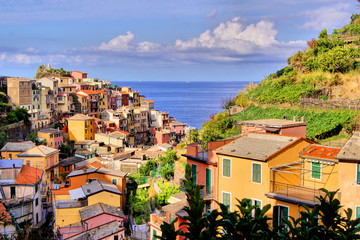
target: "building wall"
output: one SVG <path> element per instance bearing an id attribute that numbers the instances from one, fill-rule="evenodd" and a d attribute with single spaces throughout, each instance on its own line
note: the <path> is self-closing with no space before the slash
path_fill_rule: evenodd
<path id="1" fill-rule="evenodd" d="M 0 152 L 1 154 L 2 159 L 18 159 L 20 158 L 15 155 L 17 155 L 21 153 L 22 152 L 7 152 L 3 151 L 5 152 Z M 21 144 L 20 142 L 19 144 Z"/>
<path id="2" fill-rule="evenodd" d="M 304 126 L 297 126 L 289 128 L 284 128 L 280 130 L 280 134 L 282 135 L 297 136 L 301 137 L 306 138 L 306 125 Z"/>
<path id="3" fill-rule="evenodd" d="M 74 120 L 68 119 L 68 129 L 70 140 L 80 141 L 89 140 L 93 140 L 94 138 L 93 124 L 93 120 L 86 120 L 87 122 L 87 126 L 85 129 L 85 119 L 84 121 L 78 120 Z"/>
<path id="4" fill-rule="evenodd" d="M 342 206 L 343 204 L 343 209 L 351 208 L 353 210 L 353 214 L 352 218 L 354 219 L 356 216 L 356 206 L 360 206 L 359 202 L 360 196 L 360 186 L 357 182 L 357 163 L 355 162 L 348 162 L 342 161 L 340 160 L 338 165 L 339 171 L 339 189 L 340 187 L 339 195 Z"/>
<path id="5" fill-rule="evenodd" d="M 116 207 L 122 206 L 121 202 L 121 198 L 119 194 L 112 193 L 104 191 L 100 192 L 93 195 L 88 196 L 88 204 L 89 206 L 97 203 L 102 203 L 110 205 Z"/>

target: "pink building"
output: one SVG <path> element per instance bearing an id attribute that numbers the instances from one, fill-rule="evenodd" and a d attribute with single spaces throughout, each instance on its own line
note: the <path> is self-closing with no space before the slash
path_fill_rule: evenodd
<path id="1" fill-rule="evenodd" d="M 172 121 L 171 123 L 170 121 L 170 129 L 174 131 L 175 131 L 176 138 L 176 142 L 178 142 L 179 143 L 185 136 L 186 125 L 187 124 L 176 121 Z"/>
<path id="2" fill-rule="evenodd" d="M 79 71 L 72 71 L 70 75 L 71 75 L 71 77 L 80 79 L 85 78 L 87 78 L 87 73 Z"/>
<path id="3" fill-rule="evenodd" d="M 302 117 L 302 121 L 298 121 L 295 116 L 293 121 L 285 119 L 264 119 L 256 120 L 242 121 L 238 123 L 242 128 L 242 135 L 245 135 L 250 132 L 266 133 L 270 133 L 282 135 L 295 136 L 306 138 L 306 128 L 307 124 Z"/>
<path id="4" fill-rule="evenodd" d="M 151 129 L 151 142 L 156 145 L 159 144 L 167 143 L 170 144 L 174 143 L 175 139 L 175 131 L 173 131 L 169 128 L 158 127 L 154 127 L 152 128 Z"/>
<path id="5" fill-rule="evenodd" d="M 64 227 L 59 228 L 59 231 L 62 236 L 62 239 L 72 239 L 79 238 L 93 232 L 98 235 L 99 238 L 93 238 L 96 239 L 102 239 L 106 237 L 111 237 L 111 239 L 117 239 L 114 237 L 118 235 L 118 239 L 125 239 L 125 229 L 124 224 L 127 219 L 123 212 L 116 207 L 112 206 L 102 203 L 98 203 L 83 208 L 79 210 L 79 213 L 81 218 L 81 222 L 72 224 Z M 101 231 L 101 229 L 105 229 L 108 231 Z M 103 236 L 100 234 L 106 234 Z"/>

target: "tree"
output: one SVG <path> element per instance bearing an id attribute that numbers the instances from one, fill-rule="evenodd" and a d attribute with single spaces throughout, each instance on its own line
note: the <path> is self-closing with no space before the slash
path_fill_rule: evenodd
<path id="1" fill-rule="evenodd" d="M 5 131 L 3 130 L 1 130 L 0 135 L 0 150 L 6 143 L 7 139 L 7 135 Z"/>
<path id="2" fill-rule="evenodd" d="M 38 131 L 33 131 L 29 133 L 28 138 L 28 139 L 37 145 L 41 144 L 40 143 L 38 139 L 37 132 Z"/>
<path id="3" fill-rule="evenodd" d="M 170 165 L 165 165 L 167 166 L 162 166 L 162 167 L 159 172 L 161 177 L 162 177 L 168 181 L 170 180 L 170 178 L 174 176 L 174 167 Z"/>
<path id="4" fill-rule="evenodd" d="M 190 132 L 190 143 L 195 143 L 199 142 L 199 132 L 197 128 L 193 128 L 195 129 L 191 129 Z"/>
<path id="5" fill-rule="evenodd" d="M 174 164 L 177 159 L 178 161 L 177 152 L 177 151 L 173 149 L 169 148 L 170 149 L 167 149 L 164 156 L 159 156 L 158 158 L 158 162 L 159 162 L 161 166 L 165 166 L 169 164 Z"/>

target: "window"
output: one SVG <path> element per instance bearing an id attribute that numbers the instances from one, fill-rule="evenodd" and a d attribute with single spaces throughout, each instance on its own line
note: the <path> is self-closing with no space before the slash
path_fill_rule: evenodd
<path id="1" fill-rule="evenodd" d="M 360 184 L 360 163 L 357 163 L 357 184 Z"/>
<path id="2" fill-rule="evenodd" d="M 231 203 L 231 193 L 226 192 L 222 192 L 222 203 L 229 208 L 230 211 Z"/>
<path id="3" fill-rule="evenodd" d="M 35 184 L 35 194 L 38 190 L 38 184 Z"/>
<path id="4" fill-rule="evenodd" d="M 257 206 L 261 209 L 262 208 L 262 204 L 261 200 L 253 199 L 252 200 L 252 204 L 253 206 Z M 255 215 L 255 208 L 252 213 L 253 218 Z"/>
<path id="5" fill-rule="evenodd" d="M 15 187 L 10 187 L 10 194 L 11 196 L 9 197 L 14 198 L 16 197 L 16 194 Z"/>
<path id="6" fill-rule="evenodd" d="M 257 183 L 261 183 L 261 164 L 257 163 L 252 163 L 252 182 Z"/>
<path id="7" fill-rule="evenodd" d="M 321 165 L 322 164 L 313 162 L 312 165 L 311 178 L 316 179 L 321 179 Z"/>
<path id="8" fill-rule="evenodd" d="M 207 194 L 211 194 L 211 169 L 207 168 L 206 171 L 206 192 Z"/>
<path id="9" fill-rule="evenodd" d="M 35 200 L 35 205 L 38 206 L 39 202 L 37 197 Z"/>
<path id="10" fill-rule="evenodd" d="M 30 160 L 27 160 L 26 163 L 27 166 L 30 166 Z"/>
<path id="11" fill-rule="evenodd" d="M 193 164 L 192 165 L 192 176 L 196 177 L 195 178 L 195 184 L 197 184 L 197 165 Z"/>
<path id="12" fill-rule="evenodd" d="M 112 180 L 112 184 L 113 184 L 117 185 L 117 179 L 115 178 L 113 179 Z"/>
<path id="13" fill-rule="evenodd" d="M 222 170 L 223 176 L 227 177 L 231 177 L 231 159 L 223 158 L 223 172 Z"/>
<path id="14" fill-rule="evenodd" d="M 273 224 L 274 226 L 278 226 L 279 224 L 283 222 L 283 219 L 288 219 L 289 213 L 289 207 L 285 206 L 278 205 L 273 207 Z"/>

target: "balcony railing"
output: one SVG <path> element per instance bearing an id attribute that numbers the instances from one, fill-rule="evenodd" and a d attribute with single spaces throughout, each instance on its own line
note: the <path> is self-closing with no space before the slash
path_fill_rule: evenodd
<path id="1" fill-rule="evenodd" d="M 206 185 L 203 189 L 202 188 L 200 192 L 201 194 L 201 198 L 205 200 L 213 200 L 214 198 L 215 192 L 215 188 L 214 186 L 210 187 L 206 187 Z"/>
<path id="2" fill-rule="evenodd" d="M 294 185 L 283 183 L 277 182 L 273 182 L 272 180 L 271 185 L 272 188 L 270 192 L 280 195 L 293 198 L 302 200 L 315 203 L 319 203 L 318 199 L 315 197 L 318 197 L 322 195 L 324 195 L 321 191 L 317 189 Z"/>

